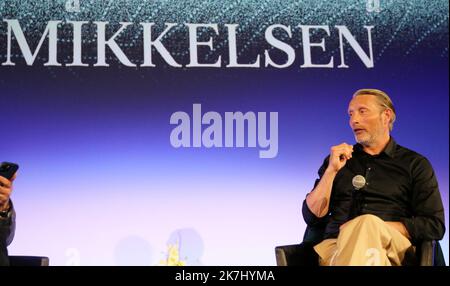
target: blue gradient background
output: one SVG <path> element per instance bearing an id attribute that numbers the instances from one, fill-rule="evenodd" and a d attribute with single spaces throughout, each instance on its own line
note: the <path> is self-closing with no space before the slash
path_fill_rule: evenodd
<path id="1" fill-rule="evenodd" d="M 392 134 L 398 143 L 427 156 L 436 171 L 444 204 L 448 229 L 449 160 L 448 41 L 448 1 L 436 1 L 444 11 L 433 10 L 436 17 L 420 18 L 414 31 L 410 30 L 411 21 L 404 19 L 396 24 L 370 19 L 383 30 L 392 32 L 374 37 L 375 68 L 368 69 L 350 52 L 350 69 L 300 69 L 301 52 L 292 68 L 282 70 L 270 69 L 175 69 L 171 68 L 131 69 L 115 66 L 108 68 L 43 68 L 41 64 L 27 68 L 19 61 L 16 67 L 0 67 L 0 91 L 3 121 L 0 160 L 18 162 L 21 166 L 13 197 L 18 216 L 16 237 L 9 249 L 11 254 L 49 255 L 52 265 L 156 265 L 167 256 L 167 244 L 179 241 L 181 258 L 189 265 L 275 265 L 274 249 L 275 245 L 299 243 L 306 227 L 301 216 L 301 202 L 312 187 L 319 168 L 331 145 L 343 142 L 354 143 L 354 138 L 348 125 L 347 104 L 356 89 L 370 87 L 384 89 L 392 98 L 397 110 L 397 121 Z M 258 159 L 258 148 L 173 148 L 168 138 L 173 127 L 169 123 L 170 114 L 180 110 L 192 113 L 192 103 L 202 103 L 202 111 L 275 111 L 279 113 L 279 151 L 276 159 Z M 356 19 L 345 15 L 333 18 L 317 3 L 295 4 L 326 16 L 308 21 L 314 24 L 347 24 Z M 397 6 L 389 1 L 384 13 L 421 10 L 420 2 L 408 1 Z M 271 11 L 262 9 L 264 21 L 280 23 Z M 448 264 L 448 231 L 441 243 Z M 358 7 L 365 7 L 365 1 L 347 1 Z M 215 13 L 197 7 L 202 17 Z M 15 15 L 0 6 L 4 15 Z M 0 61 L 4 61 L 5 51 L 2 47 Z M 0 47 L 4 46 L 5 37 L 2 33 Z M 440 29 L 427 29 L 437 23 Z M 262 1 L 269 7 L 271 1 Z M 258 25 L 257 16 L 252 23 Z"/>

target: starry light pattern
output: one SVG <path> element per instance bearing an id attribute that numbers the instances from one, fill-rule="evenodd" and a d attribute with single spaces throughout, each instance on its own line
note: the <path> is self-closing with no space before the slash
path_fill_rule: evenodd
<path id="1" fill-rule="evenodd" d="M 438 49 L 441 57 L 448 57 L 448 12 L 449 4 L 447 0 L 428 1 L 410 0 L 406 1 L 384 0 L 378 1 L 380 5 L 379 9 L 369 9 L 376 1 L 362 0 L 328 1 L 299 0 L 295 1 L 273 0 L 258 1 L 250 0 L 207 1 L 191 0 L 185 1 L 127 0 L 115 1 L 73 0 L 41 1 L 5 0 L 0 2 L 0 14 L 2 19 L 18 19 L 30 45 L 37 44 L 49 20 L 76 21 L 110 21 L 108 32 L 112 34 L 119 26 L 119 22 L 131 22 L 135 24 L 125 30 L 118 40 L 120 46 L 132 53 L 140 53 L 142 42 L 142 30 L 139 22 L 154 22 L 158 27 L 158 33 L 164 29 L 164 23 L 179 23 L 164 38 L 170 42 L 171 52 L 174 58 L 184 62 L 189 56 L 189 49 L 181 43 L 187 43 L 187 29 L 184 23 L 218 23 L 220 35 L 216 35 L 210 30 L 199 30 L 198 39 L 206 39 L 208 35 L 215 37 L 215 50 L 205 54 L 205 59 L 214 58 L 218 50 L 225 50 L 228 44 L 224 24 L 238 24 L 238 56 L 254 53 L 261 53 L 261 46 L 268 46 L 264 41 L 265 28 L 273 24 L 282 24 L 291 27 L 293 36 L 290 40 L 284 31 L 276 31 L 275 35 L 282 40 L 287 42 L 298 50 L 301 46 L 301 37 L 300 24 L 315 25 L 328 25 L 332 31 L 334 25 L 346 25 L 355 36 L 366 37 L 363 25 L 374 25 L 376 32 L 374 43 L 375 58 L 378 62 L 384 55 L 396 51 L 401 47 L 404 57 L 411 56 L 422 48 Z M 96 43 L 95 35 L 96 26 L 92 24 L 84 28 L 83 45 L 93 48 Z M 59 38 L 60 44 L 71 46 L 71 26 L 63 24 L 62 33 L 64 37 Z M 0 52 L 6 48 L 6 23 L 0 26 Z M 97 55 L 87 52 L 83 54 L 83 61 L 95 61 Z M 336 54 L 337 50 L 330 49 L 323 57 Z M 61 62 L 66 63 L 71 61 L 69 53 Z M 19 58 L 23 57 L 17 50 L 13 57 Z M 5 58 L 5 53 L 1 52 L 0 58 Z M 109 60 L 114 60 L 114 56 L 108 55 Z"/>

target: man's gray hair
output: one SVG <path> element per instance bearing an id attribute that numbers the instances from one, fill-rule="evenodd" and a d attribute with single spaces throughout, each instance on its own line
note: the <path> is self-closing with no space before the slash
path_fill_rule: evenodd
<path id="1" fill-rule="evenodd" d="M 396 114 L 394 106 L 392 101 L 388 95 L 384 92 L 380 90 L 376 89 L 359 89 L 361 90 L 357 90 L 353 95 L 353 99 L 357 96 L 364 95 L 371 95 L 375 96 L 381 107 L 385 109 L 382 110 L 389 109 L 391 110 L 393 115 L 392 118 L 389 123 L 389 130 L 392 131 L 394 122 L 395 122 L 396 118 Z"/>

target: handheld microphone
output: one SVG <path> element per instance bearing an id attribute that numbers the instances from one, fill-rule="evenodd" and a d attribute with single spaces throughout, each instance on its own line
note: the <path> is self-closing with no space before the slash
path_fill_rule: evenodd
<path id="1" fill-rule="evenodd" d="M 349 215 L 349 219 L 352 219 L 357 216 L 361 213 L 361 208 L 363 197 L 364 192 L 360 191 L 366 184 L 366 180 L 364 176 L 360 175 L 355 175 L 352 180 L 352 184 L 354 188 L 354 190 L 352 193 L 352 202 Z"/>
<path id="2" fill-rule="evenodd" d="M 355 190 L 359 190 L 363 188 L 366 184 L 366 180 L 364 176 L 360 175 L 355 175 L 352 180 L 352 184 L 355 189 Z"/>

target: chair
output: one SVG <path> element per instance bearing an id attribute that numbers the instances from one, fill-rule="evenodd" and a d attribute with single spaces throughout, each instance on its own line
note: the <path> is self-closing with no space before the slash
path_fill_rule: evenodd
<path id="1" fill-rule="evenodd" d="M 11 227 L 8 223 L 4 223 L 4 221 L 0 221 L 0 266 L 8 265 L 13 266 L 49 266 L 49 257 L 33 256 L 7 256 L 8 252 L 7 248 L 8 244 L 8 237 L 11 231 Z"/>
<path id="2" fill-rule="evenodd" d="M 275 251 L 277 266 L 318 266 L 319 257 L 312 247 L 322 241 L 325 228 L 325 223 L 307 227 L 304 236 L 302 244 L 286 245 L 275 247 Z M 442 250 L 438 241 L 423 241 L 416 246 L 416 250 L 415 265 L 426 266 L 446 266 Z"/>
<path id="3" fill-rule="evenodd" d="M 11 266 L 49 266 L 49 258 L 47 257 L 33 256 L 9 256 L 10 267 Z"/>
<path id="4" fill-rule="evenodd" d="M 49 266 L 49 257 L 31 256 L 8 256 L 7 243 L 7 236 L 9 232 L 9 228 L 2 228 L 2 226 L 0 223 L 0 266 L 10 265 L 11 266 Z"/>
<path id="5" fill-rule="evenodd" d="M 7 248 L 6 243 L 5 245 L 6 240 L 0 237 L 0 266 L 8 266 L 6 265 L 13 266 L 49 266 L 49 259 L 48 257 L 36 256 L 15 256 L 7 255 Z"/>

